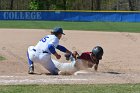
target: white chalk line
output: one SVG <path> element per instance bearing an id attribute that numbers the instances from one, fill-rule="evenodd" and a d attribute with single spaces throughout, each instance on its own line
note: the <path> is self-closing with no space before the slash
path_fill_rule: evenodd
<path id="1" fill-rule="evenodd" d="M 45 78 L 44 76 L 43 79 L 39 79 L 43 77 L 38 78 L 33 78 L 29 76 L 0 76 L 0 84 L 45 84 L 56 83 L 63 82 L 61 83 L 65 82 L 69 82 L 70 81 L 74 83 L 76 80 L 76 82 L 83 81 L 88 82 L 89 81 L 93 81 L 93 79 L 81 79 L 77 78 L 79 79 L 73 78 Z"/>
<path id="2" fill-rule="evenodd" d="M 15 79 L 13 78 L 18 79 L 25 78 L 32 78 L 30 76 L 0 76 L 0 80 L 5 78 L 6 81 L 6 77 L 8 79 Z M 70 80 L 85 80 L 83 81 L 90 80 L 94 80 L 92 79 L 82 79 L 70 78 L 69 79 L 61 78 L 57 77 L 59 78 L 52 79 L 54 78 L 50 78 L 49 80 L 67 80 L 65 81 Z M 44 77 L 42 78 L 47 78 L 45 79 L 34 79 L 37 80 L 45 80 L 49 78 Z M 32 79 L 28 79 L 30 80 Z M 41 78 L 41 77 L 40 76 L 40 78 Z"/>
<path id="3" fill-rule="evenodd" d="M 6 80 L 2 79 L 4 80 L 0 80 L 0 82 L 36 82 L 36 81 L 40 82 L 44 81 L 42 82 L 48 82 L 48 80 L 49 79 L 34 79 L 35 80 L 28 79 L 16 80 L 17 79 Z M 60 80 L 65 81 L 89 81 L 91 79 L 50 79 L 49 80 L 56 81 Z"/>
<path id="4" fill-rule="evenodd" d="M 123 75 L 123 77 L 120 76 L 110 76 L 112 77 L 108 80 L 109 79 L 105 79 L 99 76 L 89 77 L 80 77 L 82 76 L 78 77 L 72 76 L 72 77 L 63 76 L 57 77 L 59 76 L 45 76 L 45 75 L 40 76 L 34 75 L 36 76 L 32 75 L 28 75 L 16 76 L 12 75 L 10 76 L 6 75 L 4 76 L 0 76 L 0 85 L 11 85 L 15 84 L 13 85 L 18 84 L 88 84 L 103 83 L 120 83 L 118 82 L 123 83 L 136 83 L 140 82 L 140 80 L 134 80 L 136 79 L 132 80 L 134 79 L 130 80 L 129 77 L 130 78 L 134 77 L 130 74 L 127 75 L 129 80 L 128 81 L 126 77 L 126 76 Z M 140 76 L 138 75 L 134 76 L 136 77 Z M 125 77 L 124 78 L 124 79 L 122 78 Z M 126 80 L 123 80 L 125 79 L 126 79 Z"/>

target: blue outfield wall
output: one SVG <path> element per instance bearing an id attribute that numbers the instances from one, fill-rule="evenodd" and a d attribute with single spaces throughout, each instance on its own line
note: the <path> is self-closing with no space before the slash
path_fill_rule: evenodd
<path id="1" fill-rule="evenodd" d="M 0 11 L 0 20 L 32 20 L 49 21 L 72 21 L 89 22 L 140 22 L 140 12 L 90 12 L 84 11 L 86 12 L 79 11 L 81 12 L 77 11 Z"/>

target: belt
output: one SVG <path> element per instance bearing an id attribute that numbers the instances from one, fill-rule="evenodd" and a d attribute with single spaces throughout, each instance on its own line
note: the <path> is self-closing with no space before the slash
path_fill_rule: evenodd
<path id="1" fill-rule="evenodd" d="M 49 53 L 47 51 L 43 51 L 42 53 Z M 36 49 L 34 49 L 32 50 L 36 52 Z"/>

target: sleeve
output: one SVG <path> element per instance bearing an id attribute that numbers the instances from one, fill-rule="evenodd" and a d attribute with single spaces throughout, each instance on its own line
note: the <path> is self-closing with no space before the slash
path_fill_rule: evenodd
<path id="1" fill-rule="evenodd" d="M 54 47 L 55 49 L 59 44 L 59 40 L 56 38 L 54 38 L 50 40 L 49 44 L 52 44 Z"/>
<path id="2" fill-rule="evenodd" d="M 85 54 L 83 53 L 77 58 L 82 59 L 85 57 Z"/>
<path id="3" fill-rule="evenodd" d="M 67 50 L 64 46 L 58 45 L 56 48 L 61 51 L 65 53 Z"/>
<path id="4" fill-rule="evenodd" d="M 49 44 L 48 47 L 49 51 L 53 54 L 57 53 L 56 52 L 53 44 Z"/>

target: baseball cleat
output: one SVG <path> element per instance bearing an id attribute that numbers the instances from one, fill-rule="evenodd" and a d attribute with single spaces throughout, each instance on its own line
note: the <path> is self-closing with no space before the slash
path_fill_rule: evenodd
<path id="1" fill-rule="evenodd" d="M 30 66 L 29 69 L 28 74 L 34 74 L 34 66 Z"/>

